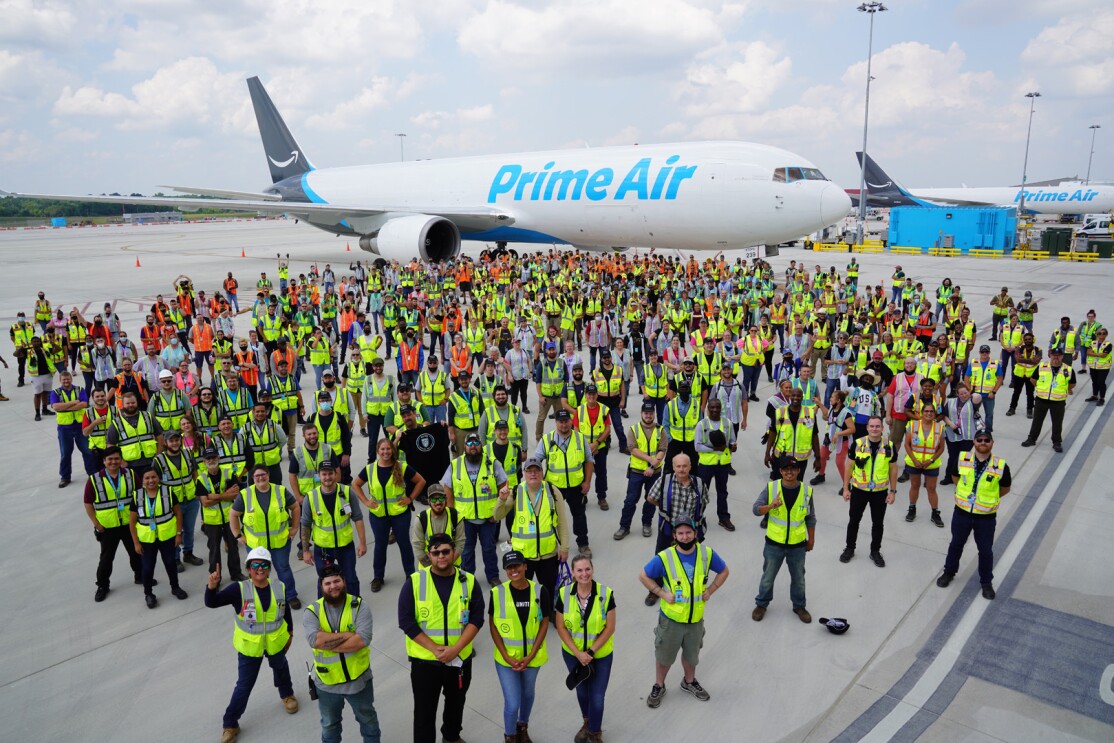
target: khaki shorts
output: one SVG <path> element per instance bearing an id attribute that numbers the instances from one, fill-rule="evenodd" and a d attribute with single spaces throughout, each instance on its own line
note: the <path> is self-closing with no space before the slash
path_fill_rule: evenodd
<path id="1" fill-rule="evenodd" d="M 695 623 L 678 623 L 659 613 L 659 620 L 654 632 L 655 640 L 655 659 L 658 665 L 670 666 L 675 662 L 678 652 L 683 651 L 683 660 L 691 666 L 696 666 L 699 662 L 699 652 L 702 647 L 705 630 L 702 620 Z"/>
<path id="2" fill-rule="evenodd" d="M 40 375 L 33 377 L 31 381 L 33 394 L 48 393 L 52 391 L 53 379 L 52 375 Z"/>

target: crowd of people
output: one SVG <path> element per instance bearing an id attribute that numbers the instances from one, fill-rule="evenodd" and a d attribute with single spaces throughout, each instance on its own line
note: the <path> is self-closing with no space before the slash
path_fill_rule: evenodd
<path id="1" fill-rule="evenodd" d="M 232 606 L 240 675 L 223 720 L 222 742 L 233 741 L 264 657 L 287 713 L 299 711 L 286 657 L 301 604 L 290 549 L 318 575 L 301 622 L 315 659 L 314 686 L 325 741 L 340 740 L 341 711 L 347 701 L 367 742 L 380 740 L 370 670 L 371 617 L 357 570 L 372 535 L 372 594 L 385 589 L 392 543 L 400 556 L 397 617 L 411 664 L 415 741 L 435 741 L 442 696 L 441 738 L 459 741 L 475 645 L 486 620 L 503 699 L 506 743 L 527 741 L 537 670 L 547 662 L 547 629 L 553 624 L 583 719 L 576 743 L 601 741 L 615 627 L 616 595 L 595 576 L 587 513 L 590 501 L 602 512 L 621 491 L 614 541 L 629 537 L 637 514 L 643 538 L 657 537 L 641 576 L 647 606 L 661 606 L 654 634 L 656 676 L 645 702 L 660 707 L 669 669 L 681 655 L 683 691 L 704 702 L 712 697 L 696 678 L 706 606 L 730 575 L 723 557 L 705 543 L 712 523 L 734 533 L 740 486 L 757 491 L 749 511 L 764 529 L 763 566 L 751 619 L 764 620 L 782 564 L 789 566 L 791 611 L 809 624 L 803 565 L 815 542 L 816 498 L 830 470 L 849 514 L 841 563 L 854 559 L 861 518 L 871 510 L 870 560 L 881 569 L 885 512 L 907 482 L 905 521 L 917 521 L 922 484 L 932 525 L 952 528 L 939 586 L 955 578 L 966 539 L 974 532 L 983 597 L 993 599 L 993 539 L 999 500 L 1011 490 L 1010 466 L 992 450 L 997 396 L 1010 394 L 1006 416 L 1017 415 L 1023 394 L 1029 432 L 1021 446 L 1034 446 L 1048 417 L 1053 450 L 1062 452 L 1064 411 L 1081 375 L 1090 375 L 1092 404 L 1104 405 L 1113 348 L 1093 309 L 1077 324 L 1068 316 L 1039 331 L 1039 307 L 1029 290 L 1017 301 L 1004 286 L 987 307 L 972 307 L 949 278 L 931 291 L 897 265 L 888 280 L 861 286 L 855 258 L 841 271 L 791 261 L 780 275 L 765 261 L 549 253 L 497 254 L 439 264 L 378 262 L 294 273 L 280 257 L 274 281 L 263 271 L 244 302 L 232 272 L 209 294 L 181 275 L 153 302 L 139 329 L 125 327 L 109 302 L 92 319 L 39 295 L 10 328 L 20 387 L 29 385 L 35 421 L 55 418 L 60 454 L 58 487 L 70 486 L 75 448 L 86 475 L 82 500 L 100 549 L 94 602 L 107 600 L 116 552 L 122 543 L 148 609 L 158 607 L 156 569 L 161 560 L 172 596 L 189 599 L 178 578 L 190 566 L 207 565 L 206 607 Z M 732 460 L 748 428 L 760 430 L 763 471 L 737 471 Z M 943 487 L 955 488 L 950 512 L 940 506 Z M 199 514 L 205 547 L 195 542 Z"/>

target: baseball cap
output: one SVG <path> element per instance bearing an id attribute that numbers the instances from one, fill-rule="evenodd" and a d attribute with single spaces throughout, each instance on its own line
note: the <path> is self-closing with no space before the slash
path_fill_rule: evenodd
<path id="1" fill-rule="evenodd" d="M 415 412 L 415 408 L 409 404 L 405 404 L 401 406 L 399 410 L 400 414 L 412 413 Z"/>
<path id="2" fill-rule="evenodd" d="M 447 496 L 443 486 L 438 483 L 428 486 L 426 493 L 428 500 L 437 499 L 446 500 Z"/>
<path id="3" fill-rule="evenodd" d="M 696 531 L 696 525 L 691 516 L 683 516 L 676 519 L 672 522 L 672 527 L 674 531 L 682 526 L 687 526 L 695 531 Z"/>
<path id="4" fill-rule="evenodd" d="M 525 564 L 526 560 L 521 552 L 512 550 L 506 553 L 505 553 L 502 559 L 502 567 L 505 569 L 512 566 Z"/>
<path id="5" fill-rule="evenodd" d="M 165 432 L 165 439 L 178 438 L 182 437 L 181 431 L 177 429 L 170 429 Z"/>
<path id="6" fill-rule="evenodd" d="M 532 467 L 536 467 L 541 469 L 544 471 L 545 467 L 543 461 L 535 457 L 530 457 L 524 462 L 523 467 L 524 471 Z"/>
<path id="7" fill-rule="evenodd" d="M 656 406 L 652 403 L 644 402 L 641 407 L 641 412 L 656 412 Z"/>
<path id="8" fill-rule="evenodd" d="M 435 533 L 427 539 L 427 552 L 438 546 L 445 545 L 456 547 L 452 537 L 445 533 Z"/>
<path id="9" fill-rule="evenodd" d="M 981 428 L 975 431 L 974 438 L 982 436 L 986 436 L 993 440 L 993 435 L 991 431 L 985 428 Z"/>
<path id="10" fill-rule="evenodd" d="M 566 410 L 559 410 L 555 415 L 555 420 L 560 421 L 566 421 L 571 420 L 571 414 Z"/>
<path id="11" fill-rule="evenodd" d="M 612 354 L 609 349 L 601 349 L 599 352 L 600 358 L 611 358 Z"/>
<path id="12" fill-rule="evenodd" d="M 979 351 L 988 353 L 991 351 L 991 347 L 987 344 L 983 344 L 982 346 L 981 344 Z"/>
<path id="13" fill-rule="evenodd" d="M 218 452 L 213 448 L 209 447 L 204 449 L 201 453 L 202 460 L 203 459 L 219 458 Z"/>
<path id="14" fill-rule="evenodd" d="M 326 458 L 321 461 L 318 467 L 318 470 L 335 470 L 339 466 L 337 461 L 330 458 Z"/>
<path id="15" fill-rule="evenodd" d="M 555 350 L 557 349 L 557 345 L 555 343 L 551 342 L 546 342 L 544 348 L 545 346 L 545 350 Z"/>
<path id="16" fill-rule="evenodd" d="M 499 428 L 508 429 L 509 427 L 508 420 L 500 419 L 495 422 L 494 427 L 496 429 L 501 429 Z"/>
<path id="17" fill-rule="evenodd" d="M 585 387 L 585 393 L 598 393 L 598 387 L 594 384 L 587 384 Z"/>
<path id="18" fill-rule="evenodd" d="M 473 432 L 466 435 L 465 440 L 465 445 L 478 445 L 482 444 L 480 436 L 476 433 Z"/>

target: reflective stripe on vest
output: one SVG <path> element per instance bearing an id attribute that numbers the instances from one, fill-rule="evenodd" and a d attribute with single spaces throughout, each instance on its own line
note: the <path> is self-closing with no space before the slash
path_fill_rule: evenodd
<path id="1" fill-rule="evenodd" d="M 584 467 L 588 445 L 580 431 L 571 431 L 564 450 L 556 444 L 557 432 L 553 431 L 543 437 L 547 460 L 546 481 L 558 488 L 570 488 L 580 485 L 584 479 Z"/>
<path id="2" fill-rule="evenodd" d="M 575 647 L 571 648 L 562 641 L 563 648 L 571 654 L 577 651 L 586 652 L 606 628 L 608 608 L 611 602 L 612 589 L 594 582 L 594 590 L 585 611 L 581 611 L 579 601 L 575 594 L 576 583 L 566 584 L 560 590 L 564 624 L 572 638 Z M 613 635 L 595 653 L 594 658 L 606 657 L 613 652 Z"/>
<path id="3" fill-rule="evenodd" d="M 529 605 L 525 627 L 522 623 L 519 612 L 506 582 L 491 588 L 491 599 L 493 607 L 492 621 L 494 622 L 508 656 L 515 660 L 522 660 L 533 647 L 543 622 L 547 621 L 549 617 L 543 617 L 541 612 L 540 585 L 534 581 L 529 581 Z M 538 667 L 544 665 L 548 658 L 544 637 L 537 653 L 527 666 Z M 509 666 L 498 648 L 493 647 L 494 660 L 501 665 Z"/>
<path id="4" fill-rule="evenodd" d="M 468 614 L 469 598 L 473 591 L 475 579 L 472 574 L 458 570 L 454 572 L 452 587 L 447 605 L 442 603 L 428 568 L 420 568 L 409 576 L 414 596 L 414 606 L 417 622 L 421 631 L 437 645 L 452 646 L 460 639 L 464 626 L 470 618 Z M 406 641 L 408 657 L 424 660 L 437 660 L 433 653 L 407 636 Z M 464 661 L 474 653 L 471 642 L 458 655 Z"/>
<path id="5" fill-rule="evenodd" d="M 549 490 L 550 484 L 543 482 L 536 497 L 530 496 L 526 483 L 522 483 L 516 488 L 514 517 L 511 528 L 511 539 L 512 549 L 518 551 L 527 559 L 537 559 L 544 555 L 551 554 L 557 550 L 556 522 L 554 507 L 555 499 Z"/>
<path id="6" fill-rule="evenodd" d="M 702 595 L 706 587 L 712 555 L 712 548 L 697 543 L 694 573 L 690 581 L 676 546 L 671 547 L 657 554 L 665 569 L 664 588 L 674 595 L 674 603 L 661 602 L 661 611 L 668 618 L 679 623 L 688 624 L 701 622 L 704 612 L 704 601 Z"/>
<path id="7" fill-rule="evenodd" d="M 850 483 L 853 488 L 870 492 L 888 490 L 889 482 L 890 465 L 894 459 L 894 451 L 892 445 L 884 440 L 879 442 L 877 455 L 871 456 L 870 440 L 864 437 L 859 439 L 856 443 L 852 458 L 853 468 Z"/>
<path id="8" fill-rule="evenodd" d="M 91 477 L 94 490 L 94 501 L 93 505 L 97 521 L 106 528 L 127 527 L 130 520 L 130 507 L 134 494 L 135 486 L 132 472 L 124 468 L 120 472 L 116 481 L 120 491 L 108 476 L 99 472 Z"/>
<path id="9" fill-rule="evenodd" d="M 145 543 L 161 542 L 174 540 L 177 534 L 177 525 L 175 515 L 173 511 L 174 497 L 169 488 L 160 484 L 158 496 L 154 500 L 150 499 L 145 490 L 138 491 L 135 498 L 138 521 L 136 525 L 136 534 L 139 541 Z"/>
<path id="10" fill-rule="evenodd" d="M 350 518 L 351 508 L 351 496 L 349 486 L 338 484 L 336 488 L 334 507 L 332 512 L 326 511 L 324 496 L 320 488 L 311 489 L 305 497 L 308 501 L 312 519 L 312 543 L 319 548 L 334 548 L 347 546 L 353 542 L 353 529 Z M 348 505 L 348 513 L 343 509 Z"/>
<path id="11" fill-rule="evenodd" d="M 981 477 L 976 478 L 976 469 L 973 451 L 961 452 L 958 464 L 959 478 L 956 485 L 955 502 L 957 507 L 974 514 L 994 514 L 999 508 L 1001 479 L 1004 473 L 1005 460 L 999 457 L 991 457 L 983 471 Z"/>
<path id="12" fill-rule="evenodd" d="M 290 515 L 286 509 L 285 501 L 286 491 L 281 485 L 270 484 L 268 509 L 265 513 L 258 508 L 257 490 L 255 485 L 250 486 L 244 496 L 245 511 L 242 517 L 243 531 L 248 547 L 252 549 L 263 546 L 270 550 L 281 548 L 287 544 L 289 536 L 289 523 Z"/>
<path id="13" fill-rule="evenodd" d="M 370 648 L 366 646 L 351 653 L 339 653 L 329 650 L 313 648 L 316 675 L 324 685 L 334 685 L 350 682 L 359 678 L 370 669 Z M 307 610 L 317 617 L 320 631 L 330 633 L 355 633 L 356 619 L 362 606 L 361 598 L 348 594 L 337 626 L 333 626 L 329 620 L 324 598 L 319 599 L 308 606 Z"/>
<path id="14" fill-rule="evenodd" d="M 493 515 L 498 488 L 494 468 L 494 462 L 487 456 L 482 456 L 474 484 L 468 473 L 464 455 L 452 460 L 452 479 L 453 503 L 463 519 L 489 519 Z"/>
<path id="15" fill-rule="evenodd" d="M 285 620 L 285 588 L 281 581 L 271 579 L 269 583 L 271 594 L 271 601 L 268 609 L 261 612 L 259 597 L 251 581 L 240 582 L 241 596 L 241 607 L 234 619 L 233 645 L 240 654 L 250 657 L 274 656 L 281 654 L 290 638 L 290 632 Z"/>

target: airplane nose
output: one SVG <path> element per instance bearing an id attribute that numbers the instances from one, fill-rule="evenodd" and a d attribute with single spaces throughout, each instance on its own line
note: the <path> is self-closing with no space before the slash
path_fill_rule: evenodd
<path id="1" fill-rule="evenodd" d="M 820 206 L 821 220 L 825 225 L 832 225 L 847 215 L 851 209 L 851 200 L 844 190 L 834 184 L 828 183 L 821 194 L 821 202 Z"/>

